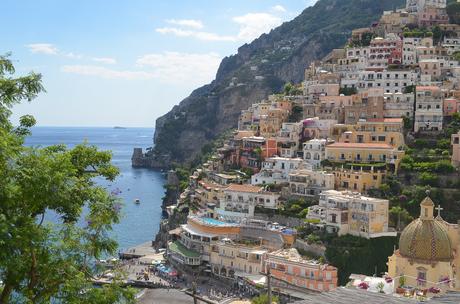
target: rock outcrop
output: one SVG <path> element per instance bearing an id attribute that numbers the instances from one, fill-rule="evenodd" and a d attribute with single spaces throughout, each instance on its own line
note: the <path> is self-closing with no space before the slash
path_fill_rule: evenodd
<path id="1" fill-rule="evenodd" d="M 240 47 L 237 54 L 224 58 L 221 63 L 214 81 L 196 90 L 168 113 L 157 119 L 154 138 L 154 149 L 146 154 L 147 159 L 140 162 L 150 167 L 166 167 L 172 162 L 192 161 L 200 152 L 203 146 L 224 131 L 237 126 L 238 117 L 242 109 L 246 109 L 252 104 L 265 98 L 270 94 L 280 91 L 286 82 L 301 82 L 304 77 L 304 70 L 313 61 L 321 59 L 335 48 L 343 47 L 354 28 L 369 26 L 378 20 L 384 10 L 390 10 L 404 6 L 405 0 L 319 0 L 315 5 L 306 9 L 296 18 L 281 25 L 267 34 L 262 35 L 251 43 Z"/>

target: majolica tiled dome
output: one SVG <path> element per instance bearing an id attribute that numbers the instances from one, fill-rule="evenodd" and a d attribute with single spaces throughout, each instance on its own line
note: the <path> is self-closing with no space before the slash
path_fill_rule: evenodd
<path id="1" fill-rule="evenodd" d="M 431 216 L 421 216 L 406 227 L 402 233 L 399 242 L 399 250 L 401 255 L 407 258 L 434 261 L 442 261 L 451 260 L 452 256 L 452 250 L 450 241 L 447 230 L 442 220 L 434 219 L 431 212 Z M 428 196 L 421 204 L 423 211 L 423 207 L 431 207 L 431 211 L 434 204 Z"/>

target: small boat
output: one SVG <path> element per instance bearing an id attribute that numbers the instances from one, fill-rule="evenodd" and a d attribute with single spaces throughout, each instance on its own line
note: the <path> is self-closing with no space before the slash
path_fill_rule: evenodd
<path id="1" fill-rule="evenodd" d="M 136 198 L 138 199 L 135 199 L 135 202 L 134 200 L 135 204 L 140 204 L 140 199 Z"/>

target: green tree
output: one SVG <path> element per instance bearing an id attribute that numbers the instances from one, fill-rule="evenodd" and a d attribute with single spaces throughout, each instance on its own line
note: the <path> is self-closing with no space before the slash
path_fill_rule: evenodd
<path id="1" fill-rule="evenodd" d="M 0 56 L 0 279 L 3 283 L 0 293 L 0 303 L 102 303 L 126 303 L 134 301 L 132 289 L 122 289 L 118 283 L 122 274 L 117 274 L 114 283 L 101 288 L 94 288 L 91 280 L 98 270 L 94 265 L 94 259 L 115 253 L 118 244 L 107 235 L 113 223 L 118 223 L 120 216 L 120 201 L 95 184 L 95 178 L 104 178 L 112 181 L 119 172 L 111 163 L 111 153 L 98 151 L 95 147 L 84 144 L 69 150 L 63 145 L 52 146 L 45 148 L 28 148 L 23 145 L 24 141 L 35 121 L 30 115 L 21 117 L 19 127 L 14 127 L 10 120 L 11 108 L 24 100 L 31 101 L 44 90 L 41 81 L 41 75 L 33 73 L 16 78 L 14 66 L 8 56 Z M 44 216 L 48 213 L 56 214 L 59 220 L 53 224 L 46 221 Z"/>
<path id="2" fill-rule="evenodd" d="M 266 294 L 262 294 L 258 296 L 253 298 L 251 301 L 252 304 L 269 304 L 268 301 L 268 295 Z M 278 297 L 272 295 L 272 303 L 280 303 Z"/>

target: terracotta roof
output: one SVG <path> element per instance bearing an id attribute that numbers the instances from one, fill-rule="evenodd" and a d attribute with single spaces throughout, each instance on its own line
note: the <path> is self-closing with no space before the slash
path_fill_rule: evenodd
<path id="1" fill-rule="evenodd" d="M 327 144 L 326 148 L 366 148 L 385 149 L 394 149 L 391 145 L 383 143 L 336 143 L 328 145 Z"/>
<path id="2" fill-rule="evenodd" d="M 253 193 L 257 193 L 263 190 L 263 187 L 259 187 L 250 185 L 231 184 L 230 185 L 226 190 L 228 191 L 243 192 Z"/>
<path id="3" fill-rule="evenodd" d="M 430 90 L 434 91 L 436 90 L 440 90 L 440 88 L 436 86 L 417 86 L 416 89 L 418 91 L 423 91 Z"/>
<path id="4" fill-rule="evenodd" d="M 367 119 L 367 122 L 378 122 L 395 123 L 402 123 L 403 121 L 403 119 L 401 118 L 370 118 L 372 119 Z"/>

